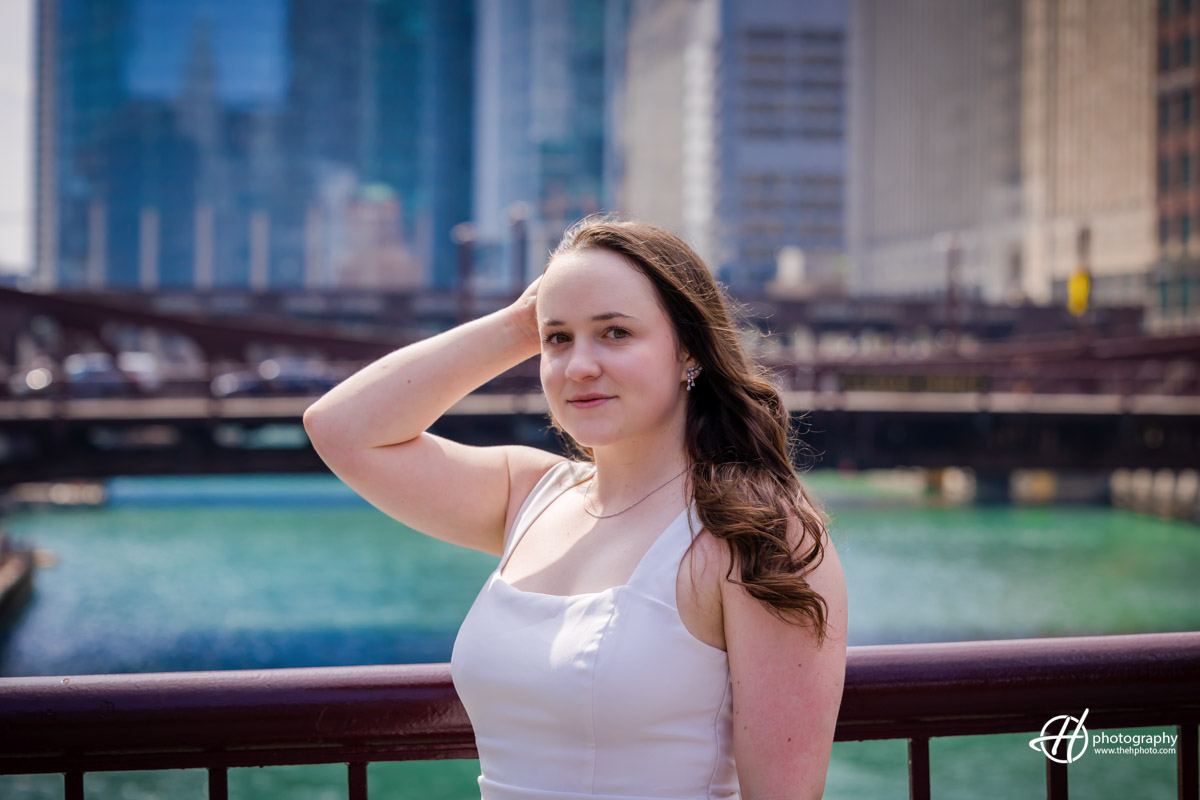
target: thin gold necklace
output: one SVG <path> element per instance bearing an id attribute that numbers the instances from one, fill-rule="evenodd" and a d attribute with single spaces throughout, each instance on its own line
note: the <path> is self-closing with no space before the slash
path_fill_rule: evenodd
<path id="1" fill-rule="evenodd" d="M 682 475 L 687 471 L 686 467 L 682 471 L 674 476 L 628 507 L 621 511 L 606 515 L 599 515 L 592 512 L 588 507 L 590 500 L 590 490 L 594 484 L 594 476 L 585 493 L 585 502 L 582 506 L 588 515 L 596 519 L 601 519 L 610 518 L 625 513 L 651 496 Z"/>

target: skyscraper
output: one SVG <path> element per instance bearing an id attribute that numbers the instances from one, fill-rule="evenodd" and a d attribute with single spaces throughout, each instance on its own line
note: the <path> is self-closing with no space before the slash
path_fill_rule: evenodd
<path id="1" fill-rule="evenodd" d="M 545 258 L 545 250 L 555 244 L 565 226 L 583 215 L 609 207 L 610 187 L 606 185 L 606 150 L 609 139 L 613 60 L 619 58 L 621 31 L 612 24 L 622 5 L 608 0 L 497 0 L 480 4 L 477 31 L 477 133 L 474 205 L 475 239 L 480 257 L 481 283 L 505 289 L 524 279 L 514 261 L 527 254 L 526 270 Z M 520 223 L 531 241 L 524 254 L 514 254 L 513 222 Z"/>
<path id="2" fill-rule="evenodd" d="M 1196 328 L 1200 323 L 1200 260 L 1192 231 L 1198 221 L 1197 210 L 1200 206 L 1200 182 L 1197 178 L 1196 167 L 1200 152 L 1196 103 L 1200 84 L 1196 74 L 1197 46 L 1196 27 L 1200 14 L 1192 0 L 1162 0 L 1158 3 L 1157 44 L 1157 213 L 1158 259 L 1152 271 L 1151 317 L 1157 325 L 1167 328 L 1179 327 Z"/>
<path id="3" fill-rule="evenodd" d="M 779 254 L 789 248 L 828 255 L 843 250 L 843 189 L 845 169 L 846 7 L 838 0 L 789 3 L 755 0 L 633 0 L 629 21 L 629 85 L 621 143 L 626 170 L 620 203 L 632 213 L 679 229 L 732 288 L 758 292 L 776 277 Z"/>
<path id="4" fill-rule="evenodd" d="M 1149 0 L 1083 0 L 1066 4 L 1049 0 L 994 0 L 980 4 L 949 0 L 856 0 L 853 7 L 850 238 L 859 290 L 896 294 L 953 292 L 960 290 L 994 301 L 1066 302 L 1072 275 L 1090 271 L 1091 303 L 1129 304 L 1142 302 L 1145 274 L 1153 258 L 1153 72 L 1151 68 L 1153 9 Z M 948 250 L 957 235 L 959 258 L 952 259 Z"/>
<path id="5" fill-rule="evenodd" d="M 1024 251 L 1026 283 L 1034 299 L 1066 305 L 1071 277 L 1080 270 L 1089 273 L 1091 305 L 1138 305 L 1145 302 L 1147 275 L 1155 258 L 1154 108 L 1155 104 L 1154 38 L 1154 0 L 1092 0 L 1071 4 L 1042 0 L 1026 0 L 1022 9 L 1023 63 L 1021 69 L 1023 93 L 1020 103 L 1023 206 L 1027 235 Z"/>
<path id="6" fill-rule="evenodd" d="M 473 3 L 463 0 L 40 0 L 38 19 L 37 271 L 43 286 L 232 286 L 258 289 L 336 285 L 362 279 L 390 285 L 454 283 L 454 252 L 448 231 L 470 213 Z"/>
<path id="7" fill-rule="evenodd" d="M 932 0 L 862 1 L 853 4 L 853 22 L 849 230 L 857 288 L 873 293 L 934 294 L 946 290 L 949 279 L 995 299 L 1010 288 L 1021 288 L 1018 276 L 1009 277 L 1009 263 L 1020 250 L 1020 128 L 1021 0 L 972 3 Z M 970 230 L 975 238 L 957 243 L 968 252 L 960 274 L 948 273 L 952 235 Z"/>
<path id="8" fill-rule="evenodd" d="M 841 250 L 844 246 L 843 219 L 846 119 L 846 5 L 840 0 L 815 0 L 806 3 L 732 2 L 722 4 L 721 21 L 718 169 L 717 216 L 720 231 L 719 268 L 732 287 L 759 289 L 776 276 L 778 254 L 786 246 L 816 253 Z"/>
<path id="9" fill-rule="evenodd" d="M 623 166 L 616 203 L 629 213 L 678 231 L 710 266 L 716 266 L 717 121 L 716 116 L 720 0 L 633 0 L 628 18 L 627 71 L 631 77 L 624 91 L 624 113 L 615 144 Z"/>

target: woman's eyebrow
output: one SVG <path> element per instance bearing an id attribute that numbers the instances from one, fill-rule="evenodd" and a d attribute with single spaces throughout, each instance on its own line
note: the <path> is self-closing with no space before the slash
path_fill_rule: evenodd
<path id="1" fill-rule="evenodd" d="M 623 318 L 636 320 L 638 318 L 619 312 L 611 311 L 596 315 L 591 318 L 592 321 L 601 321 L 619 318 Z M 567 324 L 559 320 L 543 320 L 542 324 L 547 327 L 564 325 Z"/>

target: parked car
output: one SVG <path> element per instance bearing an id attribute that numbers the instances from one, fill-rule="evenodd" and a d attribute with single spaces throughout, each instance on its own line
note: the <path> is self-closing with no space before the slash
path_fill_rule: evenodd
<path id="1" fill-rule="evenodd" d="M 8 386 L 9 394 L 14 397 L 33 396 L 43 396 L 48 394 L 53 381 L 52 361 L 44 356 L 38 356 L 29 364 L 15 367 L 8 377 Z"/>
<path id="2" fill-rule="evenodd" d="M 211 383 L 211 394 L 216 397 L 241 396 L 322 394 L 339 382 L 326 364 L 319 359 L 309 359 L 290 357 L 264 359 L 255 369 L 228 372 L 214 377 Z"/>
<path id="3" fill-rule="evenodd" d="M 146 392 L 155 392 L 161 387 L 162 379 L 157 359 L 152 353 L 137 351 L 123 351 L 118 354 L 115 364 L 110 354 L 106 352 L 77 353 L 67 356 L 63 362 L 63 369 L 68 386 L 68 395 L 76 397 L 92 397 L 125 396 Z"/>

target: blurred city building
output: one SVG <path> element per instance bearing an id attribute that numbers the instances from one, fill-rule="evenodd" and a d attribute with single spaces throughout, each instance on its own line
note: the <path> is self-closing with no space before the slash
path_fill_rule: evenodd
<path id="1" fill-rule="evenodd" d="M 936 293 L 945 287 L 950 238 L 934 239 L 948 231 L 972 231 L 976 239 L 960 279 L 964 286 L 984 288 L 992 298 L 1008 288 L 1009 262 L 1019 250 L 1020 132 L 1020 0 L 973 3 L 902 0 L 883 2 L 854 2 L 851 29 L 848 243 L 854 265 L 853 288 L 877 294 Z"/>
<path id="2" fill-rule="evenodd" d="M 1037 301 L 1066 305 L 1072 278 L 1081 272 L 1090 278 L 1090 302 L 1102 305 L 1142 305 L 1145 301 L 1148 274 L 1156 257 L 1154 238 L 1154 0 L 1090 0 L 1068 4 L 1054 0 L 1027 0 L 1024 4 L 1022 83 L 1026 93 L 1021 105 L 1023 199 L 1026 225 L 1027 290 Z"/>
<path id="3" fill-rule="evenodd" d="M 532 279 L 531 272 L 539 271 L 566 226 L 582 216 L 611 207 L 608 184 L 612 117 L 621 82 L 620 64 L 623 51 L 623 0 L 496 0 L 478 3 L 476 37 L 475 173 L 472 241 L 475 252 L 476 288 L 507 291 Z"/>
<path id="4" fill-rule="evenodd" d="M 1196 158 L 1200 151 L 1200 127 L 1196 120 L 1197 90 L 1200 84 L 1196 68 L 1196 47 L 1200 24 L 1195 0 L 1159 0 L 1157 46 L 1157 137 L 1158 181 L 1157 204 L 1158 258 L 1153 276 L 1151 298 L 1147 305 L 1153 319 L 1163 328 L 1200 326 L 1200 303 L 1195 295 L 1200 286 L 1200 260 L 1190 232 L 1200 211 L 1200 186 L 1196 174 Z"/>
<path id="5" fill-rule="evenodd" d="M 782 297 L 829 293 L 976 297 L 991 302 L 1064 304 L 1081 313 L 1090 304 L 1146 304 L 1160 326 L 1200 319 L 1190 292 L 1200 271 L 1189 241 L 1198 191 L 1193 177 L 1196 0 L 808 0 L 338 0 L 38 0 L 35 274 L 44 288 L 447 289 L 499 295 L 526 285 L 566 226 L 590 212 L 613 209 L 665 225 L 685 236 L 734 292 Z"/>
<path id="6" fill-rule="evenodd" d="M 993 301 L 1066 302 L 1071 279 L 1083 276 L 1092 304 L 1139 304 L 1144 302 L 1147 277 L 1155 258 L 1153 235 L 1153 10 L 1151 0 L 995 0 L 971 4 L 949 0 L 855 0 L 852 20 L 849 238 L 856 290 L 892 294 L 960 292 Z"/>
<path id="7" fill-rule="evenodd" d="M 661 224 L 680 233 L 710 265 L 716 267 L 716 77 L 720 0 L 632 0 L 628 19 L 627 72 L 630 77 L 625 92 L 623 123 L 618 135 L 624 170 L 617 203 L 631 215 Z"/>
<path id="8" fill-rule="evenodd" d="M 797 3 L 762 0 L 633 0 L 630 7 L 627 62 L 628 82 L 620 144 L 625 171 L 619 199 L 622 209 L 682 232 L 734 290 L 761 292 L 768 284 L 787 285 L 797 280 L 796 270 L 780 269 L 780 254 L 801 252 L 810 256 L 799 263 L 825 267 L 834 280 L 844 242 L 845 131 L 847 6 L 839 0 Z"/>
<path id="9" fill-rule="evenodd" d="M 167 286 L 273 288 L 327 287 L 378 279 L 382 285 L 453 285 L 456 272 L 450 229 L 470 215 L 473 74 L 469 57 L 475 32 L 471 0 L 42 0 L 38 5 L 36 223 L 37 278 L 42 287 L 148 288 Z"/>

